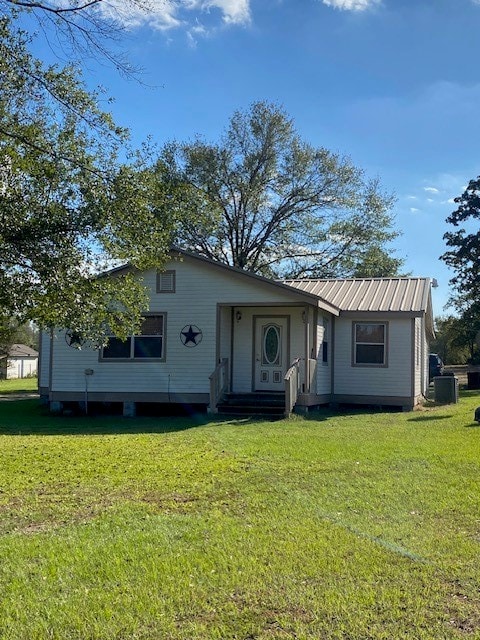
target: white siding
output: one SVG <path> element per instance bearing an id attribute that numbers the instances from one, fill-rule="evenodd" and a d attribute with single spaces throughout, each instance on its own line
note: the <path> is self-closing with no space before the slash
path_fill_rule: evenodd
<path id="1" fill-rule="evenodd" d="M 414 355 L 414 396 L 417 397 L 421 395 L 422 391 L 422 377 L 424 362 L 422 344 L 422 325 L 421 318 L 415 318 L 413 325 Z"/>
<path id="2" fill-rule="evenodd" d="M 41 331 L 39 338 L 39 388 L 48 389 L 50 382 L 50 333 L 46 331 Z"/>
<path id="3" fill-rule="evenodd" d="M 414 319 L 415 358 L 415 376 L 414 395 L 417 400 L 421 401 L 422 396 L 426 396 L 428 389 L 428 342 L 426 334 L 426 323 L 424 317 L 419 317 Z"/>
<path id="4" fill-rule="evenodd" d="M 319 314 L 317 328 L 317 354 L 314 355 L 317 359 L 316 380 L 317 381 L 316 390 L 317 394 L 322 395 L 331 393 L 331 370 L 332 348 L 332 340 L 333 318 L 329 315 L 323 315 Z M 327 363 L 323 363 L 323 342 L 326 337 L 328 344 L 328 359 Z M 327 321 L 327 336 L 324 335 L 324 320 Z"/>
<path id="5" fill-rule="evenodd" d="M 374 319 L 374 322 L 388 321 L 388 367 L 372 367 L 352 366 L 352 319 L 342 318 L 337 318 L 335 324 L 335 349 L 334 390 L 335 394 L 389 396 L 410 397 L 412 393 L 411 369 L 412 345 L 412 324 L 410 318 L 400 319 L 390 319 L 387 314 L 383 320 Z M 368 317 L 358 317 L 355 321 L 369 321 Z"/>
<path id="6" fill-rule="evenodd" d="M 25 378 L 29 376 L 33 376 L 37 374 L 38 358 L 13 358 L 8 360 L 6 377 L 9 379 Z"/>
<path id="7" fill-rule="evenodd" d="M 90 349 L 75 350 L 67 345 L 62 334 L 57 334 L 54 340 L 52 391 L 80 391 L 85 389 L 85 369 L 93 369 L 94 373 L 88 381 L 90 391 L 134 392 L 209 393 L 209 376 L 216 366 L 217 344 L 217 304 L 230 305 L 250 303 L 265 305 L 269 303 L 279 304 L 292 302 L 292 297 L 286 292 L 263 283 L 199 261 L 186 258 L 168 263 L 166 268 L 176 270 L 176 293 L 156 293 L 156 272 L 152 270 L 144 274 L 144 282 L 151 292 L 151 303 L 149 311 L 166 313 L 166 362 L 100 362 L 98 352 Z M 184 346 L 180 339 L 181 330 L 192 323 L 202 329 L 203 337 L 199 346 L 189 348 Z M 242 386 L 248 381 L 248 391 L 251 387 L 251 336 L 249 342 L 241 344 Z M 229 338 L 230 324 L 229 311 L 221 310 L 220 315 L 223 330 L 220 335 L 221 356 L 230 357 L 230 353 L 225 354 Z M 291 352 L 292 357 L 298 352 L 303 355 L 303 348 L 294 341 Z M 241 323 L 242 329 L 234 327 L 235 332 L 247 327 L 247 312 Z M 301 310 L 293 309 L 296 314 L 301 314 Z M 281 313 L 276 306 L 275 313 Z"/>

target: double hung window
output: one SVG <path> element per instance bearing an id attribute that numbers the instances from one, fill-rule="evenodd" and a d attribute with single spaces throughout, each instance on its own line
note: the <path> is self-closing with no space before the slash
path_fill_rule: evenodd
<path id="1" fill-rule="evenodd" d="M 164 359 L 165 355 L 165 314 L 157 314 L 155 315 L 148 315 L 143 318 L 140 333 L 129 337 L 124 341 L 114 336 L 110 337 L 108 343 L 102 350 L 102 360 L 127 360 Z"/>
<path id="2" fill-rule="evenodd" d="M 358 322 L 353 325 L 354 356 L 353 361 L 354 365 L 387 366 L 387 335 L 388 327 L 387 323 L 376 323 Z"/>

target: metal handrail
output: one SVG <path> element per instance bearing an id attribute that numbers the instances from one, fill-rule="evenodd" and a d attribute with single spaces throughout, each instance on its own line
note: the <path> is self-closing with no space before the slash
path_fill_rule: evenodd
<path id="1" fill-rule="evenodd" d="M 222 358 L 212 374 L 209 376 L 210 386 L 210 395 L 209 410 L 212 414 L 217 412 L 217 406 L 223 395 L 229 388 L 229 375 L 228 358 Z"/>

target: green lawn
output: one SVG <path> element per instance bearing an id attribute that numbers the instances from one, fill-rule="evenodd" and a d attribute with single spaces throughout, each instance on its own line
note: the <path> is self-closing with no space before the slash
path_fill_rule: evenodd
<path id="1" fill-rule="evenodd" d="M 84 640 L 307 639 L 480 639 L 480 429 L 472 419 L 480 394 L 465 391 L 459 404 L 409 413 L 350 413 L 339 416 L 326 411 L 308 417 L 275 422 L 170 418 L 106 418 L 52 417 L 43 414 L 36 400 L 5 401 L 0 404 L 0 639 Z"/>
<path id="2" fill-rule="evenodd" d="M 0 395 L 8 394 L 23 393 L 28 393 L 37 392 L 38 388 L 38 379 L 35 377 L 31 378 L 15 379 L 5 380 L 7 379 L 0 379 Z"/>

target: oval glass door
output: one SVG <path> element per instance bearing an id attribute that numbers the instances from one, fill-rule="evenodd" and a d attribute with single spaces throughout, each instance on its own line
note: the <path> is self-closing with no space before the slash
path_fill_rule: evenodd
<path id="1" fill-rule="evenodd" d="M 263 342 L 262 365 L 278 365 L 281 359 L 281 327 L 273 324 L 270 324 L 263 327 Z"/>

